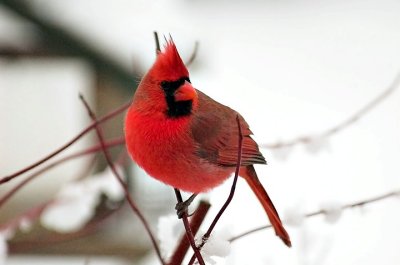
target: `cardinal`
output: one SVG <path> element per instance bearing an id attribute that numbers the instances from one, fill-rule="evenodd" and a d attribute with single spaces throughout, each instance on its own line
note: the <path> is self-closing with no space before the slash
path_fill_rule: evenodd
<path id="1" fill-rule="evenodd" d="M 125 119 L 125 134 L 127 150 L 134 161 L 152 177 L 177 189 L 196 194 L 206 192 L 223 183 L 236 169 L 238 150 L 238 116 L 243 138 L 242 143 L 242 155 L 239 175 L 245 179 L 263 207 L 277 235 L 287 246 L 291 247 L 291 241 L 270 198 L 258 178 L 253 164 L 266 164 L 266 160 L 260 152 L 257 144 L 251 137 L 252 132 L 243 117 L 234 110 L 214 100 L 200 91 L 194 88 L 189 77 L 189 73 L 178 52 L 172 39 L 167 41 L 163 52 L 159 51 L 155 61 L 150 69 L 143 77 L 134 95 L 133 100 Z"/>

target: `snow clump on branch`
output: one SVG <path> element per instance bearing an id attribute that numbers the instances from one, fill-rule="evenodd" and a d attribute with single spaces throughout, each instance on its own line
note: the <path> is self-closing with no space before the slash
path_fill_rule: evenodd
<path id="1" fill-rule="evenodd" d="M 49 229 L 64 233 L 74 232 L 80 229 L 94 216 L 97 205 L 100 203 L 101 195 L 104 194 L 110 201 L 121 201 L 124 196 L 124 191 L 109 167 L 103 171 L 88 178 L 82 180 L 71 182 L 62 187 L 62 188 L 56 196 L 54 202 L 44 210 L 41 216 L 41 221 L 42 225 Z M 122 173 L 122 168 L 117 167 L 117 172 Z"/>

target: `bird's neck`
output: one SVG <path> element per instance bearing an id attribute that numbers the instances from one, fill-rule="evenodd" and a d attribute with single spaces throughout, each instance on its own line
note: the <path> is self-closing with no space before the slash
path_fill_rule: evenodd
<path id="1" fill-rule="evenodd" d="M 190 127 L 191 117 L 192 115 L 183 116 L 179 117 L 169 117 L 165 112 L 150 110 L 147 111 L 131 109 L 128 114 L 128 119 L 132 120 L 131 124 L 137 128 L 134 128 L 146 137 L 146 138 L 157 139 L 163 138 L 167 139 L 172 137 L 173 138 L 188 132 L 188 127 Z"/>

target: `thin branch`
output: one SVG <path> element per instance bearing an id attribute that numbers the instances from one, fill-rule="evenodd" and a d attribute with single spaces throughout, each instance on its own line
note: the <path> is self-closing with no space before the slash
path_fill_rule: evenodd
<path id="1" fill-rule="evenodd" d="M 211 206 L 208 202 L 201 200 L 198 207 L 191 218 L 190 222 L 190 226 L 193 233 L 194 234 L 196 234 L 204 220 L 207 213 Z M 184 258 L 190 246 L 190 243 L 185 232 L 185 234 L 181 239 L 179 244 L 176 248 L 173 254 L 168 263 L 168 265 L 178 265 L 182 264 Z"/>
<path id="2" fill-rule="evenodd" d="M 89 115 L 92 119 L 95 125 L 94 126 L 106 160 L 115 176 L 124 190 L 125 196 L 131 208 L 137 215 L 144 226 L 150 238 L 157 255 L 162 265 L 166 265 L 162 258 L 161 253 L 155 238 L 150 228 L 149 224 L 146 220 L 143 215 L 138 208 L 130 195 L 128 187 L 116 169 L 114 164 L 108 151 L 105 144 L 101 129 L 98 125 L 97 119 L 95 115 L 92 111 L 90 107 L 82 95 L 79 96 L 88 112 Z"/>
<path id="3" fill-rule="evenodd" d="M 398 191 L 394 191 L 387 193 L 368 199 L 353 203 L 342 206 L 341 209 L 344 210 L 358 207 L 362 206 L 394 197 L 399 196 L 400 196 L 400 190 L 396 190 Z M 231 238 L 230 241 L 231 242 L 256 232 L 263 230 L 272 228 L 272 225 L 265 225 L 267 226 L 262 226 L 248 231 Z M 314 217 L 314 216 L 323 215 L 327 214 L 326 211 L 321 209 L 322 210 L 315 211 L 304 215 L 305 218 Z"/>
<path id="4" fill-rule="evenodd" d="M 187 238 L 194 252 L 194 255 L 197 259 L 200 265 L 205 265 L 205 263 L 202 257 L 199 249 L 196 245 L 193 232 L 192 232 L 188 219 L 188 215 L 186 210 L 182 215 L 182 219 L 185 229 Z M 174 189 L 177 199 L 178 203 L 182 203 L 183 202 L 181 194 L 179 190 L 180 189 Z"/>
<path id="5" fill-rule="evenodd" d="M 47 235 L 41 235 L 40 239 L 27 240 L 12 242 L 9 243 L 9 249 L 11 253 L 15 253 L 34 249 L 38 247 L 41 247 L 49 245 L 53 245 L 57 243 L 64 243 L 68 241 L 77 239 L 82 237 L 87 236 L 97 231 L 98 228 L 116 212 L 121 208 L 122 203 L 118 208 L 105 212 L 98 216 L 93 219 L 82 228 L 75 232 L 64 234 L 55 233 L 51 233 Z M 36 212 L 28 212 L 29 216 L 28 217 L 30 221 L 33 221 L 39 217 L 48 204 L 57 203 L 57 201 L 50 201 L 45 205 L 37 207 L 33 209 Z M 26 214 L 21 216 L 17 224 L 23 220 L 27 218 Z"/>
<path id="6" fill-rule="evenodd" d="M 237 161 L 234 178 L 230 193 L 226 201 L 220 210 L 217 214 L 209 228 L 203 237 L 203 241 L 201 246 L 201 248 L 208 239 L 215 226 L 224 212 L 225 211 L 232 200 L 235 192 L 238 176 L 241 164 L 242 156 L 242 145 L 243 137 L 241 127 L 240 119 L 238 115 L 237 114 L 236 118 L 238 126 L 238 152 Z"/>
<path id="7" fill-rule="evenodd" d="M 29 209 L 25 212 L 19 216 L 1 225 L 0 226 L 0 231 L 9 230 L 14 230 L 18 228 L 22 220 L 29 220 L 31 221 L 37 218 L 45 210 L 47 206 L 55 202 L 52 199 L 51 201 L 44 203 L 43 203 L 38 206 Z"/>
<path id="8" fill-rule="evenodd" d="M 5 183 L 34 168 L 42 164 L 53 157 L 60 153 L 69 147 L 89 132 L 99 124 L 100 124 L 112 118 L 126 110 L 130 105 L 132 103 L 128 102 L 99 119 L 95 122 L 94 122 L 82 131 L 72 139 L 68 142 L 50 154 L 38 161 L 29 166 L 26 167 L 8 176 L 6 176 L 0 179 L 0 185 Z"/>
<path id="9" fill-rule="evenodd" d="M 154 31 L 154 35 L 156 47 L 156 55 L 159 55 L 157 54 L 161 52 L 161 51 L 159 39 L 157 31 Z"/>
<path id="10" fill-rule="evenodd" d="M 272 149 L 276 149 L 286 147 L 291 147 L 301 143 L 305 144 L 311 142 L 318 137 L 328 137 L 333 135 L 352 125 L 376 107 L 387 98 L 399 87 L 400 81 L 400 72 L 392 82 L 388 88 L 367 104 L 362 108 L 347 119 L 336 125 L 322 132 L 315 134 L 317 136 L 302 136 L 289 141 L 273 143 L 269 144 L 261 144 L 260 146 L 264 148 Z"/>
<path id="11" fill-rule="evenodd" d="M 102 145 L 97 145 L 64 157 L 52 163 L 32 174 L 26 178 L 14 187 L 0 198 L 0 208 L 13 196 L 22 188 L 28 184 L 31 181 L 45 172 L 53 168 L 58 165 L 73 159 L 86 155 L 92 154 L 98 152 L 102 150 Z M 125 142 L 124 138 L 117 138 L 119 139 L 114 139 L 106 142 L 105 144 L 106 148 L 109 148 L 124 144 Z"/>
<path id="12" fill-rule="evenodd" d="M 236 117 L 236 119 L 238 127 L 238 152 L 237 161 L 234 178 L 230 193 L 226 201 L 214 219 L 206 233 L 204 234 L 202 238 L 202 242 L 199 247 L 199 249 L 201 249 L 207 241 L 209 238 L 215 226 L 224 212 L 225 211 L 232 200 L 235 192 L 236 186 L 237 181 L 241 164 L 242 156 L 242 147 L 243 137 L 242 133 L 240 119 L 238 114 Z M 193 264 L 195 260 L 196 259 L 193 255 L 190 261 L 189 260 L 189 265 Z"/>
<path id="13" fill-rule="evenodd" d="M 199 41 L 196 41 L 195 44 L 194 49 L 190 57 L 186 63 L 184 64 L 188 67 L 193 63 L 196 58 L 198 51 L 199 45 Z"/>

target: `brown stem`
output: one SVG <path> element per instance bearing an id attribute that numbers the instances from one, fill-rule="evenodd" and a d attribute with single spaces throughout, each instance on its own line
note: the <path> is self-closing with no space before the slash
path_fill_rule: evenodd
<path id="1" fill-rule="evenodd" d="M 210 207 L 209 203 L 205 201 L 200 201 L 198 208 L 195 211 L 190 221 L 190 226 L 193 233 L 194 234 L 196 234 L 204 220 L 207 213 Z M 168 265 L 178 265 L 182 264 L 184 258 L 190 246 L 190 243 L 187 238 L 186 233 L 181 239 L 179 245 L 178 245 L 168 263 Z"/>
<path id="2" fill-rule="evenodd" d="M 13 230 L 17 228 L 22 220 L 27 219 L 31 221 L 35 219 L 39 216 L 40 216 L 46 207 L 54 202 L 52 199 L 51 201 L 44 203 L 40 204 L 40 205 L 30 209 L 19 216 L 9 221 L 4 224 L 0 225 L 0 231 L 9 229 Z"/>
<path id="3" fill-rule="evenodd" d="M 195 43 L 194 49 L 190 57 L 186 63 L 184 64 L 188 67 L 193 63 L 196 58 L 198 51 L 199 43 L 197 40 Z"/>
<path id="4" fill-rule="evenodd" d="M 154 35 L 156 47 L 156 55 L 159 55 L 157 54 L 161 52 L 161 51 L 159 39 L 157 31 L 154 31 Z"/>
<path id="5" fill-rule="evenodd" d="M 101 129 L 98 125 L 97 119 L 95 115 L 92 111 L 90 107 L 82 95 L 79 96 L 88 112 L 89 115 L 92 119 L 95 125 L 94 125 L 97 136 L 102 147 L 103 153 L 110 168 L 124 190 L 125 196 L 131 208 L 136 214 L 139 218 L 144 226 L 150 238 L 157 255 L 162 265 L 166 265 L 162 258 L 161 253 L 155 238 L 150 228 L 149 224 L 135 203 L 130 195 L 127 185 L 117 171 L 109 153 L 105 145 L 105 144 Z"/>
<path id="6" fill-rule="evenodd" d="M 97 125 L 102 123 L 110 119 L 126 110 L 130 105 L 131 103 L 129 102 L 111 112 L 94 122 L 82 131 L 71 140 L 50 154 L 38 161 L 29 166 L 26 167 L 8 176 L 6 176 L 0 179 L 0 185 L 9 181 L 30 170 L 38 166 L 60 153 L 66 149 L 77 141 L 91 130 L 97 126 Z"/>
<path id="7" fill-rule="evenodd" d="M 393 197 L 400 196 L 400 190 L 397 190 L 374 197 L 361 201 L 355 203 L 349 204 L 342 206 L 342 210 L 344 210 L 362 206 L 369 204 L 387 199 Z M 262 226 L 245 232 L 236 236 L 231 238 L 230 241 L 231 242 L 256 232 L 267 229 L 272 228 L 272 225 L 265 225 L 267 226 Z M 315 216 L 322 215 L 326 214 L 326 211 L 321 209 L 321 210 L 316 211 L 303 215 L 307 218 Z"/>
<path id="8" fill-rule="evenodd" d="M 185 211 L 182 215 L 182 219 L 185 229 L 187 238 L 194 252 L 194 255 L 197 259 L 200 265 L 205 265 L 205 263 L 201 255 L 199 248 L 197 247 L 195 242 L 194 235 L 189 224 L 187 212 Z M 179 190 L 175 188 L 174 190 L 177 198 L 178 203 L 182 203 L 183 202 L 181 194 Z"/>
<path id="9" fill-rule="evenodd" d="M 19 241 L 9 243 L 9 249 L 11 253 L 20 253 L 23 251 L 31 250 L 40 247 L 49 246 L 59 243 L 63 243 L 68 241 L 77 239 L 82 237 L 87 236 L 97 231 L 98 228 L 120 208 L 119 206 L 118 208 L 104 213 L 87 223 L 83 228 L 78 231 L 66 234 L 51 233 L 47 235 L 41 235 L 40 239 L 35 239 Z M 37 218 L 40 216 L 41 212 L 38 212 Z"/>
<path id="10" fill-rule="evenodd" d="M 0 198 L 0 208 L 13 196 L 22 188 L 31 181 L 40 175 L 58 165 L 70 160 L 86 155 L 101 151 L 103 146 L 97 145 L 84 150 L 83 150 L 67 156 L 56 161 L 50 164 L 29 176 L 22 181 L 12 189 L 6 193 L 3 197 Z M 106 148 L 109 148 L 124 144 L 125 141 L 124 138 L 115 139 L 105 142 Z"/>
<path id="11" fill-rule="evenodd" d="M 214 219 L 206 233 L 204 234 L 202 238 L 202 242 L 199 247 L 199 249 L 201 249 L 207 241 L 211 234 L 215 226 L 224 212 L 225 211 L 232 200 L 234 195 L 239 172 L 241 164 L 242 156 L 242 145 L 243 137 L 241 127 L 240 119 L 238 115 L 237 114 L 236 119 L 238 126 L 238 152 L 237 161 L 234 178 L 230 193 L 226 201 Z M 195 259 L 193 255 L 190 261 L 189 260 L 189 265 L 193 264 L 195 260 Z"/>
<path id="12" fill-rule="evenodd" d="M 362 108 L 347 119 L 336 125 L 324 131 L 317 134 L 317 136 L 328 137 L 333 135 L 339 132 L 348 127 L 356 122 L 377 106 L 383 101 L 391 95 L 399 85 L 400 81 L 400 74 L 398 74 L 387 89 L 380 94 L 370 102 Z M 281 142 L 269 144 L 261 144 L 260 146 L 271 149 L 275 149 L 285 147 L 290 147 L 296 145 L 300 143 L 307 143 L 312 142 L 315 137 L 311 136 L 302 136 L 285 142 Z"/>

